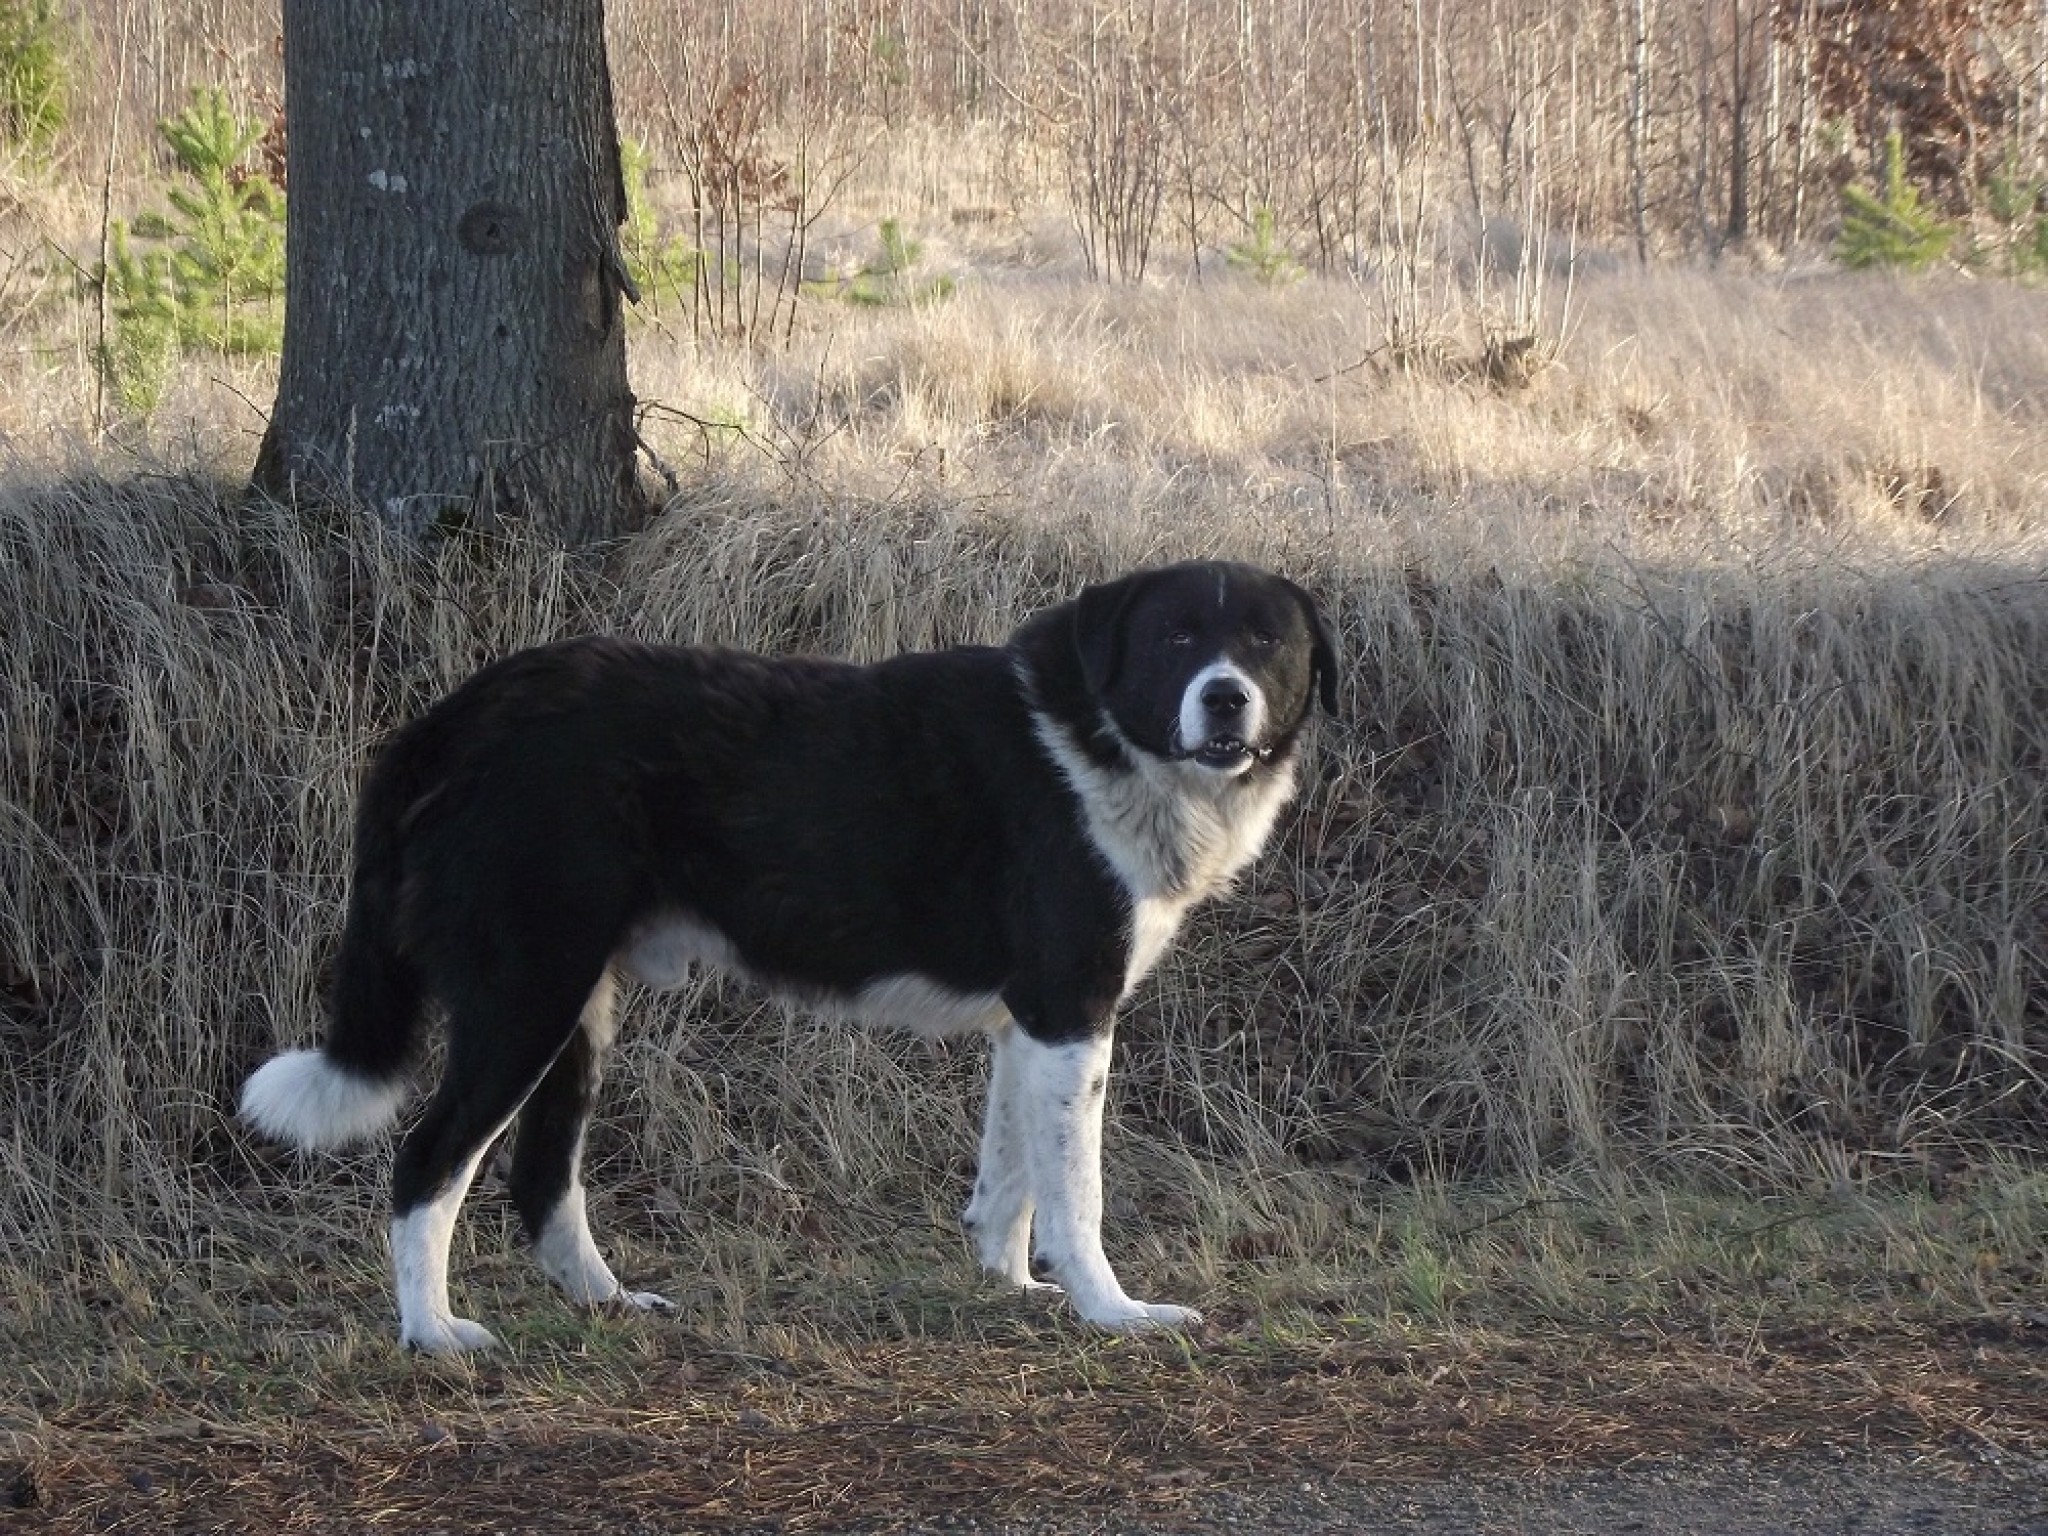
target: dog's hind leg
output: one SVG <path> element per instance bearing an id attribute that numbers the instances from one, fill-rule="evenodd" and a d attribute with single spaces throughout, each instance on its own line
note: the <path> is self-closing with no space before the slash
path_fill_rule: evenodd
<path id="1" fill-rule="evenodd" d="M 400 1320 L 400 1345 L 425 1354 L 450 1355 L 491 1348 L 497 1341 L 485 1326 L 453 1314 L 448 1293 L 449 1252 L 457 1216 L 483 1155 L 508 1122 L 502 1120 L 485 1134 L 468 1138 L 470 1146 L 459 1162 L 446 1168 L 431 1193 L 413 1199 L 395 1192 L 390 1241 Z M 414 1135 L 429 1130 L 443 1101 L 437 1096 Z M 410 1138 L 401 1149 L 401 1160 L 414 1147 Z"/>
<path id="2" fill-rule="evenodd" d="M 578 1027 L 519 1113 L 510 1180 L 511 1195 L 529 1235 L 537 1262 L 571 1300 L 588 1307 L 615 1304 L 638 1309 L 671 1309 L 666 1297 L 623 1289 L 595 1244 L 587 1222 L 585 1194 L 580 1171 L 585 1131 L 601 1076 L 603 1056 L 613 1036 L 614 985 L 609 973 L 600 979 L 584 1006 Z"/>
<path id="3" fill-rule="evenodd" d="M 1007 1021 L 992 1033 L 990 1073 L 983 1131 L 973 1194 L 962 1218 L 976 1245 L 977 1257 L 986 1269 L 1027 1290 L 1040 1285 L 1030 1274 L 1030 1232 L 1033 1206 L 1020 1104 L 1021 1071 L 1018 1042 L 1024 1037 L 1016 1025 Z"/>
<path id="4" fill-rule="evenodd" d="M 487 1348 L 496 1342 L 487 1329 L 452 1312 L 448 1290 L 449 1249 L 459 1209 L 484 1155 L 572 1039 L 581 1035 L 580 1007 L 591 983 L 569 990 L 560 985 L 537 985 L 531 976 L 500 980 L 471 994 L 450 996 L 449 1060 L 439 1089 L 399 1150 L 394 1169 L 391 1241 L 402 1345 L 427 1354 L 452 1354 Z"/>

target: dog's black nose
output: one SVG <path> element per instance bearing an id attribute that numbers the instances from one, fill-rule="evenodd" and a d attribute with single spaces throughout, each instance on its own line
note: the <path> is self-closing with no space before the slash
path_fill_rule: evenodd
<path id="1" fill-rule="evenodd" d="M 1218 677 L 1206 684 L 1200 696 L 1203 706 L 1213 716 L 1234 718 L 1242 714 L 1249 703 L 1249 697 L 1241 683 L 1229 677 Z"/>

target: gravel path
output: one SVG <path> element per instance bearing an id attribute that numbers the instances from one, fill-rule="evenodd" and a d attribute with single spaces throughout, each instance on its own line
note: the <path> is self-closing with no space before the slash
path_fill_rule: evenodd
<path id="1" fill-rule="evenodd" d="M 1137 1518 L 1073 1513 L 1045 1521 L 997 1522 L 962 1514 L 923 1528 L 963 1536 L 1310 1536 L 1410 1531 L 1428 1536 L 1811 1536 L 2048 1536 L 2048 1464 L 1972 1466 L 1949 1462 L 1838 1458 L 1761 1461 L 1737 1455 L 1705 1455 L 1638 1464 L 1628 1469 L 1371 1484 L 1308 1482 L 1256 1493 L 1205 1495 L 1182 1510 Z"/>

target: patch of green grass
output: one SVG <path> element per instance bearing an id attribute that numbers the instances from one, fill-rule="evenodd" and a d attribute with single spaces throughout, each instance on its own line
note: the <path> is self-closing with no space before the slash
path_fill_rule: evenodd
<path id="1" fill-rule="evenodd" d="M 677 1317 L 586 1312 L 566 1305 L 510 1243 L 509 1216 L 490 1198 L 457 1243 L 456 1298 L 499 1331 L 503 1349 L 456 1361 L 409 1358 L 395 1348 L 369 1192 L 322 1218 L 222 1207 L 219 1246 L 205 1265 L 123 1256 L 26 1314 L 0 1314 L 0 1354 L 21 1365 L 0 1394 L 0 1472 L 74 1529 L 126 1519 L 139 1489 L 157 1518 L 191 1507 L 232 1522 L 259 1491 L 270 1517 L 316 1507 L 329 1519 L 398 1518 L 465 1487 L 464 1520 L 500 1520 L 490 1492 L 524 1467 L 586 1516 L 624 1508 L 751 1518 L 926 1519 L 971 1498 L 978 1509 L 1146 1506 L 1165 1487 L 1256 1484 L 1316 1470 L 1418 1476 L 1472 1464 L 1558 1466 L 1702 1448 L 1939 1450 L 1964 1426 L 2017 1455 L 2048 1441 L 2028 1318 L 2042 1288 L 2048 1176 L 1990 1167 L 1942 1197 L 1865 1189 L 1769 1200 L 1651 1186 L 1497 1185 L 1348 1188 L 1340 1198 L 1351 1219 L 1334 1242 L 1217 1263 L 1218 1233 L 1146 1233 L 1147 1283 L 1211 1309 L 1195 1334 L 1116 1338 L 980 1279 L 960 1249 L 917 1230 L 762 1246 L 740 1228 L 706 1220 L 693 1247 L 664 1251 L 601 1196 L 596 1221 L 620 1233 L 621 1267 L 680 1302 Z"/>
<path id="2" fill-rule="evenodd" d="M 1324 1253 L 1216 1263 L 1199 1251 L 1229 1234 L 1166 1234 L 1155 1267 L 1133 1283 L 1204 1307 L 1210 1320 L 1190 1337 L 1128 1341 L 1086 1327 L 1053 1298 L 1019 1295 L 978 1273 L 952 1235 L 911 1230 L 891 1242 L 794 1241 L 766 1256 L 739 1231 L 707 1224 L 695 1246 L 667 1253 L 629 1229 L 614 1247 L 623 1272 L 678 1302 L 675 1316 L 581 1310 L 560 1299 L 518 1247 L 509 1215 L 488 1198 L 466 1223 L 455 1253 L 455 1303 L 497 1331 L 505 1348 L 456 1363 L 411 1360 L 397 1350 L 372 1194 L 334 1231 L 289 1214 L 220 1214 L 223 1243 L 206 1266 L 114 1252 L 66 1293 L 31 1292 L 6 1273 L 9 1293 L 39 1300 L 0 1319 L 0 1346 L 24 1367 L 13 1410 L 48 1419 L 171 1398 L 232 1399 L 253 1419 L 288 1415 L 305 1400 L 373 1399 L 412 1379 L 500 1379 L 543 1397 L 608 1381 L 630 1384 L 680 1351 L 756 1363 L 827 1359 L 844 1350 L 901 1347 L 1050 1352 L 1080 1384 L 1115 1379 L 1127 1350 L 1163 1351 L 1197 1373 L 1217 1359 L 1248 1363 L 1341 1339 L 1413 1341 L 1486 1334 L 1541 1338 L 1648 1318 L 1718 1332 L 1888 1320 L 1930 1325 L 2024 1314 L 2048 1284 L 2048 1175 L 2016 1167 L 1986 1170 L 1947 1198 L 1870 1191 L 1762 1199 L 1652 1187 L 1594 1192 L 1561 1185 L 1355 1190 L 1349 1235 Z M 601 1231 L 621 1215 L 597 1203 Z"/>

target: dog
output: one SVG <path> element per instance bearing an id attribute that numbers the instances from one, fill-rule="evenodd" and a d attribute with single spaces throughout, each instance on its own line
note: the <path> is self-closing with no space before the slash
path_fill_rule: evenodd
<path id="1" fill-rule="evenodd" d="M 591 1238 L 579 1163 L 614 1019 L 614 977 L 670 988 L 700 964 L 737 974 L 819 1011 L 938 1036 L 978 1029 L 992 1036 L 992 1064 L 976 1183 L 963 1217 L 984 1266 L 1018 1287 L 1035 1287 L 1034 1257 L 1082 1318 L 1113 1331 L 1188 1327 L 1199 1313 L 1128 1296 L 1102 1248 L 1101 1133 L 1115 1009 L 1153 966 L 1192 904 L 1223 890 L 1257 854 L 1291 793 L 1312 703 L 1337 709 L 1337 647 L 1328 621 L 1304 589 L 1251 565 L 1200 561 L 1138 571 L 1035 614 L 1006 645 L 910 653 L 870 666 L 584 636 L 522 651 L 488 665 L 391 738 L 367 776 L 358 804 L 352 883 L 323 1045 L 277 1055 L 250 1076 L 239 1109 L 257 1131 L 317 1151 L 379 1135 L 399 1118 L 428 1001 L 447 1012 L 446 1071 L 394 1161 L 390 1239 L 402 1345 L 435 1355 L 489 1348 L 493 1334 L 450 1309 L 448 1255 L 458 1210 L 488 1148 L 516 1121 L 509 1190 L 541 1268 L 578 1304 L 667 1310 L 662 1296 L 624 1289 Z"/>

